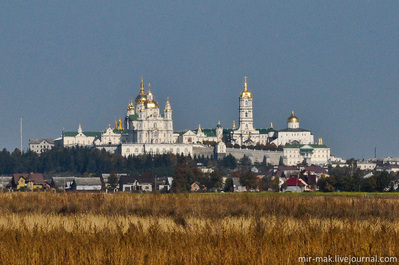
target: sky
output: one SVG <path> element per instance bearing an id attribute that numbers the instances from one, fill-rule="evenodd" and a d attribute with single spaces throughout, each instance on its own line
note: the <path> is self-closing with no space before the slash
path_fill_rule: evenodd
<path id="1" fill-rule="evenodd" d="M 168 96 L 172 105 L 175 130 L 196 129 L 200 123 L 203 128 L 215 128 L 219 119 L 224 128 L 231 128 L 234 119 L 238 123 L 238 98 L 243 88 L 244 76 L 248 76 L 248 89 L 253 95 L 255 128 L 269 128 L 272 121 L 275 129 L 284 129 L 293 109 L 299 119 L 301 127 L 312 131 L 316 139 L 321 138 L 331 149 L 331 154 L 344 158 L 372 158 L 376 147 L 378 157 L 399 157 L 399 1 L 155 1 L 1 1 L 0 7 L 0 148 L 12 151 L 20 146 L 20 118 L 23 118 L 23 149 L 27 150 L 29 138 L 58 138 L 63 131 L 76 131 L 80 123 L 84 131 L 103 131 L 118 118 L 124 119 L 129 101 L 137 96 L 142 76 L 147 89 L 149 82 L 155 98 L 163 109 Z"/>

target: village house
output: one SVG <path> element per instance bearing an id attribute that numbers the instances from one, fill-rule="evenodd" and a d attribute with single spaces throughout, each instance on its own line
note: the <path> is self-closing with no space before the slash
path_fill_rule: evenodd
<path id="1" fill-rule="evenodd" d="M 69 176 L 71 177 L 52 177 L 50 183 L 51 188 L 53 188 L 57 190 L 66 191 L 67 191 L 71 190 L 72 186 L 72 184 L 75 178 L 74 176 Z"/>
<path id="2" fill-rule="evenodd" d="M 240 178 L 236 178 L 234 177 L 232 178 L 233 184 L 233 188 L 234 192 L 246 192 L 247 190 L 247 188 L 246 187 L 241 185 L 240 180 Z"/>
<path id="3" fill-rule="evenodd" d="M 155 185 L 154 189 L 163 192 L 168 192 L 171 188 L 173 180 L 173 177 L 169 177 L 163 176 L 165 177 L 156 177 L 155 180 Z"/>
<path id="4" fill-rule="evenodd" d="M 116 178 L 115 181 L 116 185 L 114 189 L 112 191 L 111 190 L 109 178 L 112 175 L 108 173 L 103 173 L 105 174 L 101 174 L 100 178 L 102 183 L 103 190 L 107 191 L 108 193 L 109 191 L 113 192 L 117 192 L 119 189 L 119 181 L 121 176 L 127 176 L 127 174 L 123 173 L 119 174 L 119 173 L 114 174 Z"/>
<path id="5" fill-rule="evenodd" d="M 101 179 L 98 177 L 78 177 L 74 179 L 72 184 L 71 186 L 71 190 L 76 191 L 95 192 L 100 192 L 102 189 Z"/>
<path id="6" fill-rule="evenodd" d="M 306 182 L 301 179 L 296 177 L 297 176 L 293 176 L 289 178 L 288 178 L 286 182 L 285 181 L 286 187 L 283 191 L 286 192 L 301 192 L 308 191 L 310 190 L 306 187 L 308 186 Z"/>
<path id="7" fill-rule="evenodd" d="M 17 173 L 12 175 L 11 181 L 7 184 L 6 188 L 16 190 L 47 190 L 51 187 L 50 186 L 45 180 L 42 173 Z"/>
<path id="8" fill-rule="evenodd" d="M 196 192 L 200 190 L 200 184 L 199 182 L 196 182 L 192 183 L 190 188 L 191 192 Z"/>
<path id="9" fill-rule="evenodd" d="M 152 192 L 153 190 L 153 181 L 154 181 L 153 177 L 149 174 L 145 174 L 141 176 L 121 176 L 119 182 L 119 191 L 136 192 Z"/>
<path id="10" fill-rule="evenodd" d="M 11 179 L 12 181 L 12 176 L 7 176 L 4 175 L 0 176 L 0 189 L 5 189 L 8 183 L 10 183 Z"/>

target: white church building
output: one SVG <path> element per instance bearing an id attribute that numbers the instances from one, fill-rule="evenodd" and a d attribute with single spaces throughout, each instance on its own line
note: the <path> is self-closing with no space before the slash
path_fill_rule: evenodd
<path id="1" fill-rule="evenodd" d="M 273 144 L 277 146 L 283 146 L 285 160 L 287 164 L 294 164 L 305 160 L 320 163 L 327 163 L 330 157 L 330 149 L 323 144 L 315 144 L 313 135 L 310 131 L 300 127 L 299 120 L 293 110 L 287 121 L 287 128 L 280 130 L 274 130 L 272 123 L 269 129 L 258 129 L 254 128 L 253 95 L 248 89 L 247 76 L 244 80 L 244 88 L 239 97 L 239 111 L 238 128 L 236 128 L 234 120 L 232 129 L 224 129 L 219 121 L 215 128 L 209 129 L 202 128 L 200 124 L 197 129 L 180 132 L 174 132 L 173 123 L 173 113 L 170 101 L 167 99 L 162 111 L 151 90 L 152 85 L 148 84 L 148 92 L 145 91 L 143 79 L 141 79 L 139 92 L 134 102 L 130 101 L 126 109 L 126 115 L 122 125 L 122 120 L 116 121 L 113 129 L 110 125 L 104 132 L 84 132 L 79 124 L 78 132 L 62 132 L 62 145 L 67 147 L 78 146 L 94 147 L 112 152 L 117 152 L 124 156 L 144 154 L 163 154 L 170 153 L 188 155 L 193 155 L 193 145 L 198 144 L 206 144 L 213 143 L 218 144 L 217 149 L 224 150 L 225 146 L 219 143 L 223 141 L 230 141 L 233 145 L 246 146 Z"/>

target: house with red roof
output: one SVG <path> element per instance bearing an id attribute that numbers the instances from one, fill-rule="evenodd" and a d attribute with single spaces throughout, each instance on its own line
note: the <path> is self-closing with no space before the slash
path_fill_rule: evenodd
<path id="1" fill-rule="evenodd" d="M 309 191 L 307 183 L 303 180 L 295 176 L 291 176 L 290 179 L 289 177 L 283 185 L 287 187 L 282 191 L 287 192 L 300 192 Z"/>
<path id="2" fill-rule="evenodd" d="M 50 188 L 50 186 L 46 181 L 44 178 L 43 174 L 39 173 L 16 173 L 12 175 L 11 181 L 7 184 L 6 188 L 10 189 L 19 190 L 46 190 Z"/>

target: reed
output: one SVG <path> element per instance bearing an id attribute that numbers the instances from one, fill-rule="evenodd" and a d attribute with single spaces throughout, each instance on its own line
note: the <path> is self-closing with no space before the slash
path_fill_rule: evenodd
<path id="1" fill-rule="evenodd" d="M 215 195 L 187 194 L 174 195 L 146 194 L 30 193 L 0 193 L 0 264 L 298 264 L 298 257 L 309 255 L 314 257 L 331 255 L 350 256 L 398 256 L 399 250 L 398 234 L 399 230 L 399 197 L 366 196 L 296 196 L 233 194 Z"/>

